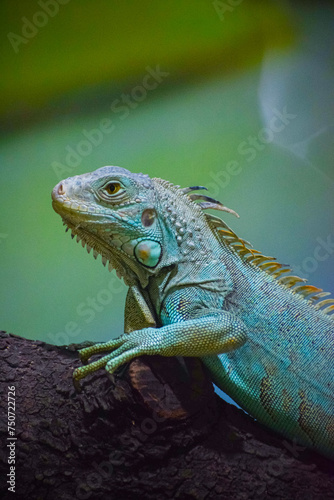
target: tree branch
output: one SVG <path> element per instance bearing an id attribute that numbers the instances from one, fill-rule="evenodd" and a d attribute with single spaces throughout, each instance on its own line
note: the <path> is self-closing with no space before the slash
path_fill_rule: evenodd
<path id="1" fill-rule="evenodd" d="M 334 483 L 334 463 L 326 459 L 285 441 L 252 420 L 248 415 L 223 401 L 214 393 L 211 382 L 198 358 L 184 358 L 143 357 L 133 361 L 121 376 L 108 376 L 104 370 L 84 379 L 82 393 L 75 392 L 72 382 L 72 370 L 81 364 L 74 346 L 64 347 L 52 346 L 42 342 L 29 340 L 2 332 L 0 336 L 2 359 L 0 368 L 1 392 L 1 443 L 0 465 L 1 473 L 1 499 L 14 498 L 58 500 L 69 499 L 143 499 L 154 500 L 177 499 L 198 500 L 223 499 L 244 500 L 253 498 L 295 500 L 333 499 Z M 15 441 L 9 439 L 8 420 L 8 392 L 15 392 Z M 10 490 L 8 458 L 15 456 L 15 497 Z"/>

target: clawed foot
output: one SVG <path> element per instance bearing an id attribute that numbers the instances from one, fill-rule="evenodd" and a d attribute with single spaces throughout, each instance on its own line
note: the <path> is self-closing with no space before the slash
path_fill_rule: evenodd
<path id="1" fill-rule="evenodd" d="M 105 343 L 96 344 L 92 346 L 84 348 L 79 351 L 80 358 L 84 365 L 74 370 L 73 375 L 73 382 L 76 390 L 80 390 L 79 380 L 96 371 L 99 369 L 104 368 L 111 374 L 120 366 L 138 356 L 146 353 L 142 346 L 143 337 L 145 336 L 145 330 L 138 331 L 123 335 L 118 338 Z M 87 363 L 90 357 L 104 352 L 108 352 L 110 353 L 88 364 Z"/>

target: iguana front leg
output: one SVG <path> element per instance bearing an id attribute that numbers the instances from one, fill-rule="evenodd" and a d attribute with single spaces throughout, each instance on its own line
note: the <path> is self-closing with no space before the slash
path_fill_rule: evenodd
<path id="1" fill-rule="evenodd" d="M 118 367 L 136 357 L 143 355 L 184 356 L 194 356 L 199 357 L 227 352 L 238 348 L 244 344 L 247 338 L 245 324 L 234 315 L 222 310 L 211 310 L 205 309 L 201 311 L 197 309 L 192 319 L 169 324 L 158 328 L 149 327 L 134 331 L 109 342 L 88 347 L 80 351 L 82 359 L 87 360 L 92 355 L 108 351 L 113 352 L 88 365 L 75 369 L 73 376 L 76 383 L 82 378 L 100 368 L 104 367 L 109 373 L 113 373 Z"/>
<path id="2" fill-rule="evenodd" d="M 125 333 L 129 333 L 135 330 L 141 330 L 145 328 L 157 326 L 157 322 L 154 316 L 154 311 L 147 293 L 136 286 L 131 286 L 128 290 L 126 300 L 124 314 L 124 329 Z M 124 335 L 117 339 L 104 343 L 92 345 L 90 349 L 84 348 L 79 351 L 80 358 L 83 363 L 86 363 L 92 355 L 99 353 L 110 351 L 122 345 Z M 90 373 L 104 367 L 107 363 L 110 356 L 105 356 L 92 363 L 87 367 L 82 367 L 74 371 L 73 376 L 75 388 L 79 390 L 78 381 Z"/>

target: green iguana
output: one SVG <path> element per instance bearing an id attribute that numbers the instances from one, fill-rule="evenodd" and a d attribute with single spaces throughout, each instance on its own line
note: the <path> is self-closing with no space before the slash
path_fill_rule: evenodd
<path id="1" fill-rule="evenodd" d="M 93 248 L 94 258 L 100 253 L 104 266 L 109 262 L 109 271 L 114 268 L 129 288 L 125 309 L 125 333 L 116 339 L 82 349 L 79 356 L 86 363 L 93 354 L 110 352 L 98 360 L 76 369 L 73 375 L 75 382 L 102 367 L 113 373 L 119 366 L 140 355 L 185 356 L 200 357 L 211 373 L 213 382 L 251 415 L 277 432 L 334 459 L 334 342 L 333 299 L 322 299 L 328 294 L 313 286 L 301 284 L 305 280 L 291 275 L 291 270 L 251 248 L 250 244 L 240 238 L 218 217 L 204 213 L 204 209 L 215 209 L 236 214 L 217 200 L 192 192 L 205 188 L 197 186 L 182 189 L 164 180 L 120 168 L 107 166 L 90 173 L 69 178 L 59 183 L 52 192 L 53 207 L 66 225 L 89 252 Z"/>

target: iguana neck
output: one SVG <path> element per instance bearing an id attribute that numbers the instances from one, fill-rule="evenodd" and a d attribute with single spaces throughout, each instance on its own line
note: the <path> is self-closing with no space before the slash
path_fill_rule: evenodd
<path id="1" fill-rule="evenodd" d="M 221 246 L 209 227 L 204 214 L 200 207 L 195 204 L 176 186 L 166 181 L 159 179 L 153 179 L 157 195 L 158 211 L 161 218 L 168 218 L 168 224 L 164 224 L 164 255 L 159 267 L 149 279 L 148 287 L 153 298 L 158 297 L 155 301 L 159 305 L 170 290 L 187 286 L 195 286 L 210 291 L 219 293 L 223 291 L 227 293 L 232 290 L 232 280 L 224 262 Z"/>

